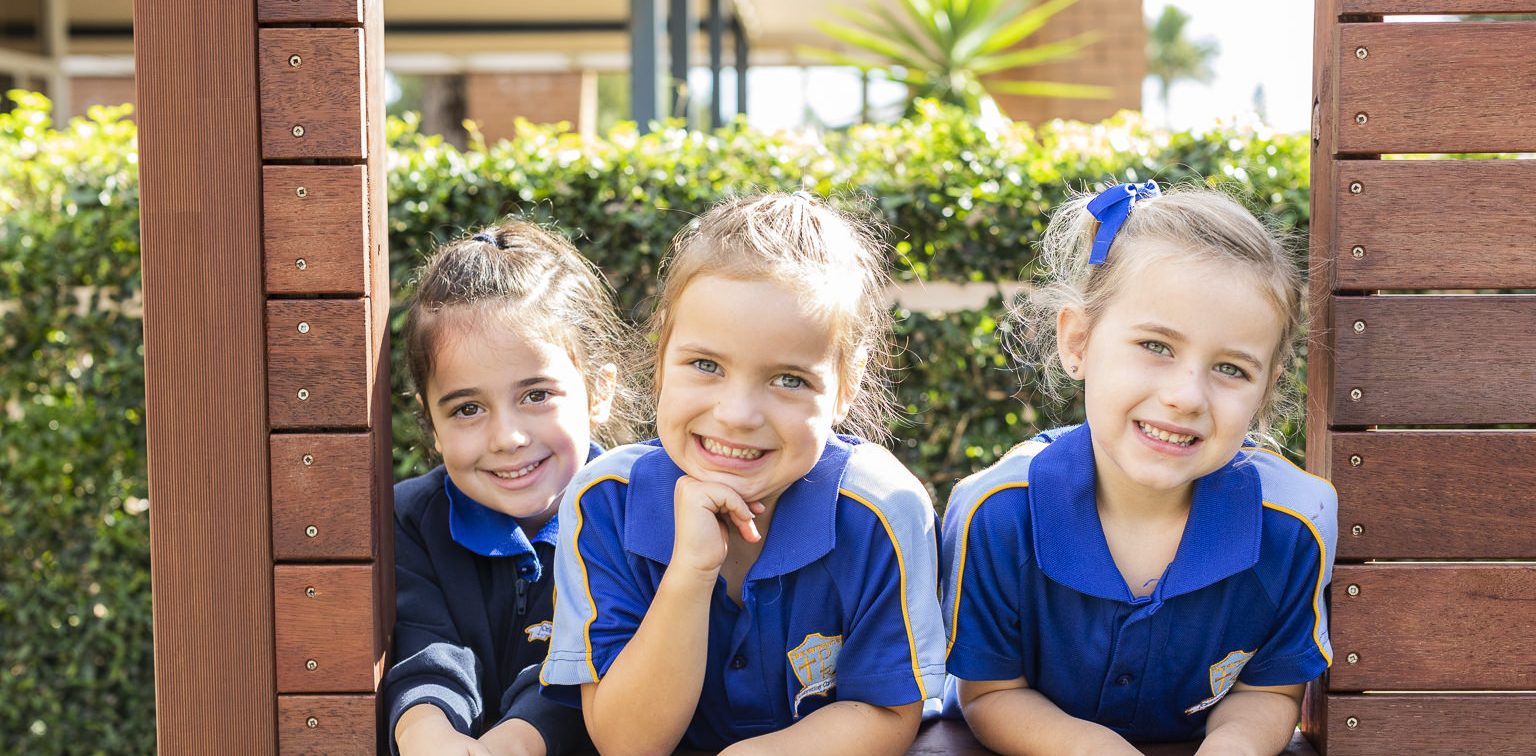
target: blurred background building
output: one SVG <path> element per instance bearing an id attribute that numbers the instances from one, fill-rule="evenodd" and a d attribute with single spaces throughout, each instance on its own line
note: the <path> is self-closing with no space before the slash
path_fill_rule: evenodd
<path id="1" fill-rule="evenodd" d="M 550 4 L 514 0 L 387 0 L 385 10 L 390 112 L 420 111 L 424 129 L 463 143 L 463 120 L 473 120 L 488 140 L 511 135 L 517 116 L 537 122 L 567 121 L 582 132 L 598 131 L 618 120 L 683 114 L 700 126 L 744 112 L 753 125 L 768 128 L 814 125 L 840 127 L 860 121 L 898 118 L 906 104 L 906 88 L 878 75 L 817 63 L 806 47 L 838 48 L 814 23 L 834 19 L 833 4 L 819 0 L 564 0 Z M 80 115 L 91 105 L 133 102 L 132 0 L 3 0 L 0 4 L 0 89 L 19 87 L 48 93 L 63 116 Z M 1111 97 L 1087 100 L 998 95 L 999 109 L 1016 120 L 1038 121 L 1058 117 L 1096 121 L 1123 109 L 1140 109 L 1146 67 L 1142 0 L 1079 0 L 1028 40 L 1032 46 L 1092 31 L 1100 38 L 1072 61 L 1047 63 L 1030 72 L 1034 78 L 1107 87 Z M 873 0 L 895 9 L 899 0 Z M 870 0 L 847 3 L 858 8 Z"/>

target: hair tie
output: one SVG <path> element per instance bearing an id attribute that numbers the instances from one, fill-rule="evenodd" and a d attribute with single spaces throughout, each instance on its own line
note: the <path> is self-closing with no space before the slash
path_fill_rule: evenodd
<path id="1" fill-rule="evenodd" d="M 1099 265 L 1106 262 L 1109 249 L 1136 202 L 1162 196 L 1155 181 L 1149 180 L 1142 183 L 1129 183 L 1110 186 L 1088 203 L 1087 209 L 1100 222 L 1088 261 L 1090 265 Z"/>
<path id="2" fill-rule="evenodd" d="M 494 247 L 501 248 L 496 238 L 490 233 L 486 231 L 482 231 L 471 236 L 472 240 L 483 242 L 491 245 Z"/>
<path id="3" fill-rule="evenodd" d="M 791 196 L 798 199 L 803 200 L 807 202 L 814 203 L 816 199 L 809 192 L 802 190 L 794 191 Z"/>

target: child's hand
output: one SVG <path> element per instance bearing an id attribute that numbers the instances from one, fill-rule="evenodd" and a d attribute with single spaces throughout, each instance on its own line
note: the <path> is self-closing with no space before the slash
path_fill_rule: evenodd
<path id="1" fill-rule="evenodd" d="M 492 756 L 545 756 L 546 749 L 543 737 L 531 723 L 521 719 L 510 719 L 490 729 L 482 735 L 479 741 Z"/>
<path id="2" fill-rule="evenodd" d="M 492 752 L 476 740 L 457 731 L 437 707 L 429 704 L 420 704 L 409 709 L 401 718 L 396 727 L 396 741 L 401 756 L 493 756 Z"/>
<path id="3" fill-rule="evenodd" d="M 765 510 L 761 503 L 748 504 L 733 490 L 725 485 L 684 476 L 677 481 L 674 493 L 674 510 L 675 530 L 672 564 L 690 566 L 713 579 L 718 573 L 726 557 L 729 540 L 727 526 L 735 526 L 746 541 L 755 543 L 761 539 L 755 523 L 755 516 Z"/>

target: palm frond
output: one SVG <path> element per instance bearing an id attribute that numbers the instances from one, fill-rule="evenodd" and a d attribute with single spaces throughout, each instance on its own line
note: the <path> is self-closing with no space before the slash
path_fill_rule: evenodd
<path id="1" fill-rule="evenodd" d="M 1071 99 L 1108 99 L 1113 93 L 1113 89 L 1103 86 L 1075 84 L 1056 82 L 1022 81 L 990 81 L 988 85 L 989 89 L 1010 94 Z"/>
<path id="2" fill-rule="evenodd" d="M 1101 36 L 1095 32 L 1086 32 L 1069 39 L 984 58 L 973 62 L 971 69 L 980 76 L 1057 60 L 1068 60 L 1076 57 L 1081 50 L 1097 41 Z"/>

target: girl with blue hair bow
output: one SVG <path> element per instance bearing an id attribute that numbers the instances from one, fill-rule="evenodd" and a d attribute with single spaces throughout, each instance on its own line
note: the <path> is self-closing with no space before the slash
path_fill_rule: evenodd
<path id="1" fill-rule="evenodd" d="M 1121 185 L 1068 202 L 1052 218 L 1041 247 L 1043 278 L 1017 312 L 1018 355 L 1041 371 L 1051 392 L 1082 382 L 1087 422 L 1041 435 L 955 487 L 942 533 L 948 565 L 943 605 L 949 632 L 948 671 L 958 679 L 958 704 L 981 742 L 1000 753 L 1139 753 L 1130 742 L 1204 739 L 1200 753 L 1279 753 L 1292 737 L 1304 687 L 1332 662 L 1324 597 L 1336 541 L 1336 497 L 1332 487 L 1259 445 L 1291 402 L 1284 384 L 1299 328 L 1303 286 L 1296 262 L 1253 216 L 1225 195 L 1202 189 L 1161 192 L 1150 182 Z"/>

